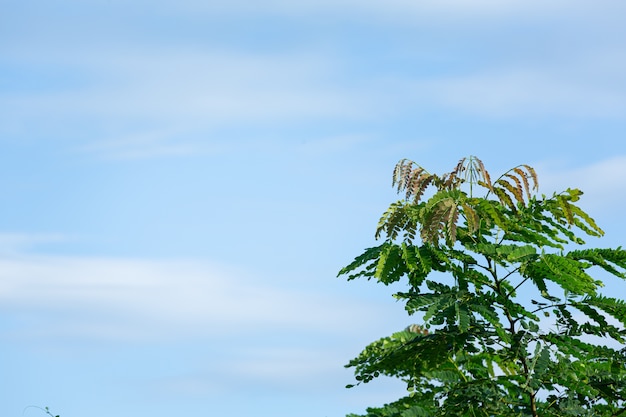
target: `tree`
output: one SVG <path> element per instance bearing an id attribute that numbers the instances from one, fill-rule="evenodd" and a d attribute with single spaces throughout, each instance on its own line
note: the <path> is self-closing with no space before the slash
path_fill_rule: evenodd
<path id="1" fill-rule="evenodd" d="M 401 281 L 407 283 L 407 289 L 393 295 L 404 304 L 407 312 L 421 322 L 368 345 L 347 367 L 354 368 L 357 384 L 367 383 L 381 375 L 396 377 L 407 383 L 407 396 L 378 408 L 367 408 L 367 417 L 466 416 L 626 416 L 626 302 L 599 293 L 603 283 L 596 275 L 626 279 L 626 251 L 619 247 L 615 249 L 586 248 L 580 234 L 599 238 L 605 232 L 576 204 L 583 192 L 573 188 L 549 197 L 535 195 L 539 183 L 534 169 L 526 164 L 515 167 L 493 181 L 478 157 L 462 158 L 452 172 L 438 176 L 411 161 L 402 159 L 393 170 L 393 184 L 405 198 L 392 204 L 379 221 L 375 237 L 384 237 L 384 243 L 366 250 L 338 273 L 350 280 L 358 278 L 374 279 L 386 285 Z"/>

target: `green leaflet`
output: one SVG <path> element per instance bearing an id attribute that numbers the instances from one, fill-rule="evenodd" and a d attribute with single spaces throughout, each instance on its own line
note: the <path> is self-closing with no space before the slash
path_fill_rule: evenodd
<path id="1" fill-rule="evenodd" d="M 397 298 L 404 298 L 409 300 L 406 303 L 406 308 L 409 314 L 413 314 L 418 311 L 427 311 L 429 306 L 433 305 L 435 303 L 440 299 L 440 295 L 429 293 L 400 293 L 396 294 Z"/>
<path id="2" fill-rule="evenodd" d="M 384 231 L 390 241 L 391 240 L 396 239 L 400 233 L 404 233 L 410 239 L 414 238 L 416 225 L 415 220 L 415 207 L 410 205 L 403 201 L 398 201 L 398 202 L 391 204 L 389 208 L 384 212 L 379 221 L 375 234 L 375 238 L 378 239 Z"/>
<path id="3" fill-rule="evenodd" d="M 571 203 L 578 200 L 582 192 L 576 189 L 568 189 L 560 194 L 555 194 L 552 199 L 543 202 L 546 209 L 553 215 L 555 219 L 567 224 L 576 226 L 587 234 L 593 236 L 602 236 L 604 232 L 595 222 L 590 216 L 577 206 Z"/>
<path id="4" fill-rule="evenodd" d="M 585 272 L 583 267 L 578 261 L 554 254 L 544 254 L 532 264 L 526 266 L 526 274 L 553 281 L 567 291 L 579 295 L 594 293 L 598 285 L 594 279 Z"/>
<path id="5" fill-rule="evenodd" d="M 416 405 L 402 412 L 401 415 L 403 417 L 426 417 L 431 415 L 430 413 L 426 411 L 423 407 Z"/>
<path id="6" fill-rule="evenodd" d="M 537 343 L 533 358 L 530 367 L 531 372 L 527 376 L 527 381 L 526 385 L 535 390 L 539 389 L 542 384 L 542 380 L 548 372 L 551 365 L 551 360 L 550 351 L 547 346 L 543 346 L 539 343 Z"/>
<path id="7" fill-rule="evenodd" d="M 421 224 L 421 230 L 420 235 L 423 241 L 437 245 L 441 237 L 444 237 L 447 244 L 452 245 L 456 240 L 456 225 L 459 215 L 458 205 L 464 196 L 461 192 L 444 190 L 439 192 L 429 199 L 419 213 L 419 217 Z"/>
<path id="8" fill-rule="evenodd" d="M 434 297 L 432 302 L 429 306 L 425 313 L 423 318 L 424 322 L 428 322 L 432 317 L 440 318 L 447 313 L 447 309 L 451 307 L 456 305 L 457 298 L 451 294 L 442 294 Z M 437 323 L 442 320 L 436 320 Z"/>
<path id="9" fill-rule="evenodd" d="M 590 305 L 601 309 L 605 314 L 610 316 L 616 319 L 626 327 L 626 303 L 624 300 L 598 295 L 595 296 L 584 298 L 584 302 Z M 580 304 L 575 306 L 579 308 Z"/>
<path id="10" fill-rule="evenodd" d="M 431 265 L 432 265 L 429 254 L 421 254 L 426 251 L 422 248 L 414 246 L 403 241 L 401 248 L 402 248 L 402 257 L 408 271 L 409 279 L 412 286 L 417 287 L 420 285 L 432 269 Z"/>
<path id="11" fill-rule="evenodd" d="M 501 244 L 496 244 L 487 242 L 483 242 L 476 245 L 475 250 L 479 253 L 486 255 L 495 260 L 508 263 L 520 263 L 532 260 L 537 257 L 537 251 L 535 247 L 531 245 L 523 245 L 523 246 L 512 244 L 507 245 Z"/>
<path id="12" fill-rule="evenodd" d="M 386 244 L 380 252 L 374 276 L 382 283 L 387 284 L 398 281 L 407 271 L 406 265 L 404 263 L 402 257 L 402 250 L 398 245 L 392 244 Z"/>
<path id="13" fill-rule="evenodd" d="M 503 230 L 507 230 L 507 220 L 505 216 L 502 212 L 500 203 L 489 200 L 480 200 L 476 207 L 479 218 L 483 219 L 488 222 L 493 223 L 499 227 Z"/>
<path id="14" fill-rule="evenodd" d="M 458 324 L 460 332 L 465 332 L 469 329 L 470 325 L 470 314 L 467 308 L 463 304 L 462 306 L 459 302 L 455 303 L 455 309 L 456 317 Z"/>
<path id="15" fill-rule="evenodd" d="M 620 248 L 615 249 L 593 249 L 577 250 L 569 252 L 566 256 L 569 258 L 580 261 L 582 260 L 590 262 L 593 265 L 597 266 L 614 275 L 622 278 L 626 278 L 626 272 L 617 270 L 616 266 L 622 269 L 626 269 L 626 252 Z"/>
<path id="16" fill-rule="evenodd" d="M 378 259 L 381 253 L 390 243 L 386 243 L 378 246 L 366 249 L 364 253 L 355 258 L 353 262 L 340 270 L 337 276 L 348 275 L 347 279 L 350 280 L 363 276 L 367 277 L 368 279 L 374 276 L 374 271 L 367 267 L 366 265 Z M 363 267 L 366 267 L 360 270 L 358 269 Z M 356 273 L 349 274 L 354 271 Z"/>

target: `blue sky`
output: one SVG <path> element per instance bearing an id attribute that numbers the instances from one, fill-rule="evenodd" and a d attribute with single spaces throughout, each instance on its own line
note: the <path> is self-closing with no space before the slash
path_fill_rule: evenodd
<path id="1" fill-rule="evenodd" d="M 537 167 L 543 194 L 576 186 L 586 191 L 582 204 L 608 233 L 596 246 L 623 245 L 622 209 L 626 201 L 626 50 L 625 5 L 622 1 L 454 0 L 425 1 L 273 0 L 214 2 L 157 0 L 7 1 L 0 12 L 0 335 L 0 416 L 19 416 L 28 405 L 48 406 L 63 417 L 208 416 L 341 416 L 400 397 L 403 385 L 386 380 L 347 390 L 353 376 L 342 366 L 368 343 L 412 323 L 390 296 L 394 289 L 334 278 L 338 270 L 374 242 L 373 231 L 380 215 L 397 197 L 390 185 L 392 167 L 401 158 L 411 158 L 435 173 L 449 171 L 462 156 L 477 155 L 494 175 L 523 162 Z M 42 415 L 30 408 L 23 415 Z"/>

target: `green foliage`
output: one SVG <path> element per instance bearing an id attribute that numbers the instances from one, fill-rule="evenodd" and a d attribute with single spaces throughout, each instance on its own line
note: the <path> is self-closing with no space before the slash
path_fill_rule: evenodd
<path id="1" fill-rule="evenodd" d="M 602 281 L 593 277 L 599 271 L 619 279 L 626 278 L 626 250 L 619 249 L 568 249 L 585 243 L 579 234 L 596 237 L 604 234 L 595 221 L 576 204 L 583 192 L 572 188 L 550 197 L 534 195 L 539 181 L 533 168 L 524 164 L 512 169 L 493 181 L 478 157 L 462 158 L 452 172 L 438 177 L 411 161 L 401 160 L 393 171 L 393 185 L 405 198 L 392 204 L 380 219 L 374 236 L 385 239 L 381 245 L 367 249 L 338 273 L 350 280 L 362 277 L 386 284 L 405 282 L 408 288 L 394 295 L 421 323 L 373 342 L 345 366 L 355 369 L 356 385 L 369 382 L 382 375 L 400 378 L 407 384 L 407 395 L 395 402 L 367 410 L 367 417 L 459 416 L 626 416 L 626 302 L 601 294 Z M 622 349 L 592 343 L 599 338 Z"/>

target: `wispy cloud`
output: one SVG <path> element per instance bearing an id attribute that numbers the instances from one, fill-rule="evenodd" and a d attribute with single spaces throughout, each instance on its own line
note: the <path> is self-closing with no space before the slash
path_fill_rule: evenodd
<path id="1" fill-rule="evenodd" d="M 265 381 L 265 383 L 272 381 L 284 381 L 292 378 L 299 379 L 298 375 L 311 375 L 327 373 L 332 373 L 341 368 L 342 362 L 336 363 L 339 358 L 328 357 L 329 353 L 323 349 L 310 349 L 277 347 L 269 348 L 250 347 L 240 353 L 245 360 L 229 364 L 228 369 L 236 375 L 244 375 L 248 378 L 252 378 Z"/>
<path id="2" fill-rule="evenodd" d="M 592 212 L 594 217 L 599 214 L 604 216 L 618 218 L 622 218 L 622 209 L 626 201 L 626 183 L 622 179 L 626 178 L 626 155 L 617 155 L 611 158 L 576 167 L 570 167 L 564 166 L 563 161 L 553 161 L 536 164 L 541 183 L 541 190 L 547 194 L 554 192 L 559 192 L 568 188 L 580 188 L 584 193 L 580 203 L 585 209 Z"/>
<path id="3" fill-rule="evenodd" d="M 236 334 L 253 329 L 258 333 L 293 331 L 330 332 L 341 334 L 359 330 L 369 318 L 376 323 L 375 311 L 368 306 L 322 294 L 285 289 L 267 283 L 259 277 L 255 279 L 235 269 L 191 261 L 161 261 L 66 257 L 13 256 L 0 259 L 0 299 L 5 310 L 29 322 L 12 337 L 61 337 L 114 340 L 165 340 L 178 337 L 199 337 L 199 329 L 214 335 Z"/>
<path id="4" fill-rule="evenodd" d="M 18 52 L 14 59 L 35 59 L 36 64 L 51 67 L 70 67 L 90 81 L 77 86 L 70 86 L 50 91 L 11 93 L 0 97 L 0 106 L 3 110 L 4 130 L 10 129 L 12 135 L 26 135 L 64 131 L 64 135 L 78 143 L 77 148 L 110 158 L 129 159 L 187 155 L 213 151 L 221 140 L 218 133 L 222 129 L 238 129 L 298 122 L 310 123 L 342 119 L 362 119 L 373 113 L 375 106 L 365 93 L 336 82 L 337 62 L 323 54 L 313 52 L 297 54 L 291 53 L 262 55 L 211 50 L 183 50 L 162 48 L 157 51 L 149 48 L 100 50 L 97 54 L 85 54 L 83 50 L 70 48 L 56 54 L 25 58 Z M 88 134 L 84 131 L 86 124 L 89 128 Z"/>
<path id="5" fill-rule="evenodd" d="M 131 160 L 164 157 L 196 155 L 205 151 L 206 146 L 190 141 L 181 140 L 180 137 L 185 137 L 185 132 L 163 129 L 164 130 L 142 131 L 138 133 L 122 134 L 109 140 L 105 140 L 98 141 L 82 146 L 78 146 L 77 150 L 81 152 L 93 153 L 107 159 Z"/>
<path id="6" fill-rule="evenodd" d="M 188 0 L 173 2 L 168 0 L 154 1 L 137 0 L 132 3 L 138 8 L 152 6 L 148 9 L 161 13 L 165 11 L 178 15 L 182 13 L 199 13 L 205 16 L 238 13 L 255 13 L 263 15 L 273 15 L 280 14 L 294 16 L 306 16 L 312 13 L 331 13 L 338 16 L 343 13 L 352 18 L 363 14 L 388 15 L 406 21 L 410 19 L 420 22 L 435 17 L 465 17 L 500 18 L 504 17 L 519 18 L 551 15 L 556 16 L 566 14 L 580 14 L 605 10 L 625 10 L 620 2 L 609 0 L 601 0 L 592 4 L 583 0 L 560 0 L 549 2 L 543 2 L 539 0 L 511 0 L 506 2 L 495 0 L 479 0 L 470 2 L 463 0 L 426 0 L 418 2 L 407 0 L 390 0 L 383 3 L 375 0 L 320 0 L 316 1 L 308 0 L 296 2 L 285 0 L 261 0 L 253 2 L 242 0 L 235 0 L 228 2 L 206 2 L 195 0 Z M 120 0 L 106 1 L 107 8 L 127 6 L 127 3 Z"/>
<path id="7" fill-rule="evenodd" d="M 563 63 L 557 67 L 545 65 L 529 68 L 493 69 L 485 70 L 470 74 L 415 81 L 413 90 L 416 97 L 426 97 L 429 102 L 483 117 L 552 117 L 557 116 L 572 117 L 622 119 L 626 109 L 626 88 L 621 79 L 621 75 L 615 73 L 614 68 L 625 68 L 626 60 L 617 57 L 611 61 L 611 65 L 587 65 L 591 57 L 579 56 L 577 62 Z"/>
<path id="8" fill-rule="evenodd" d="M 592 43 L 581 45 L 572 57 L 552 65 L 541 62 L 513 62 L 497 55 L 481 66 L 475 62 L 461 67 L 451 75 L 428 76 L 420 72 L 405 77 L 381 67 L 375 74 L 354 72 L 352 51 L 312 41 L 315 29 L 305 25 L 299 42 L 271 50 L 259 50 L 252 40 L 200 41 L 192 34 L 184 34 L 165 44 L 142 35 L 129 21 L 121 22 L 128 37 L 109 35 L 107 26 L 94 17 L 94 28 L 85 31 L 85 36 L 76 36 L 81 27 L 47 31 L 47 37 L 20 31 L 20 42 L 0 46 L 3 58 L 17 68 L 30 70 L 47 80 L 47 72 L 62 74 L 60 81 L 51 76 L 45 88 L 20 90 L 19 82 L 0 98 L 0 130 L 18 137 L 33 135 L 72 137 L 84 148 L 110 158 L 132 159 L 191 154 L 205 151 L 214 129 L 248 126 L 276 126 L 294 122 L 367 121 L 398 108 L 408 112 L 454 110 L 483 117 L 554 117 L 622 118 L 626 107 L 626 88 L 622 80 L 626 65 L 619 40 L 606 54 Z M 391 20 L 423 21 L 457 30 L 447 19 L 461 16 L 476 25 L 482 18 L 515 19 L 525 17 L 575 15 L 582 19 L 596 19 L 589 25 L 597 27 L 626 7 L 615 2 L 604 1 L 591 5 L 584 1 L 558 2 L 481 0 L 473 3 L 456 0 L 416 2 L 397 0 L 386 2 L 344 0 L 292 2 L 276 0 L 256 2 L 236 1 L 231 4 L 193 1 L 151 3 L 149 10 L 158 14 L 174 12 L 192 17 L 205 12 L 218 20 L 220 13 L 233 13 L 233 20 L 245 10 L 273 14 L 297 15 L 294 20 L 280 21 L 289 27 L 302 18 L 310 22 L 309 12 L 332 13 L 336 19 L 346 19 L 353 15 L 374 17 L 371 23 L 384 24 Z M 101 2 L 97 10 L 115 17 L 117 8 L 128 6 L 126 2 Z M 430 58 L 421 58 L 412 65 L 428 69 Z M 140 8 L 148 4 L 137 0 L 131 7 Z M 570 29 L 576 25 L 556 22 Z M 414 52 L 406 51 L 412 61 Z"/>
<path id="9" fill-rule="evenodd" d="M 18 233 L 0 233 L 0 254 L 5 256 L 18 254 L 31 249 L 41 244 L 62 242 L 70 239 L 68 236 L 60 234 L 40 234 Z"/>
<path id="10" fill-rule="evenodd" d="M 98 115 L 102 119 L 115 117 L 118 122 L 147 120 L 174 123 L 177 128 L 252 121 L 263 122 L 292 118 L 334 117 L 356 115 L 363 106 L 354 96 L 339 85 L 333 85 L 326 82 L 333 65 L 328 58 L 314 53 L 298 54 L 271 54 L 261 55 L 205 50 L 189 50 L 185 51 L 161 49 L 152 51 L 146 48 L 101 50 L 98 54 L 85 55 L 83 50 L 70 48 L 58 56 L 39 57 L 40 64 L 74 66 L 97 81 L 89 85 L 58 92 L 23 93 L 18 96 L 3 96 L 1 104 L 16 117 L 76 118 Z M 76 53 L 83 53 L 79 61 L 75 57 Z"/>

